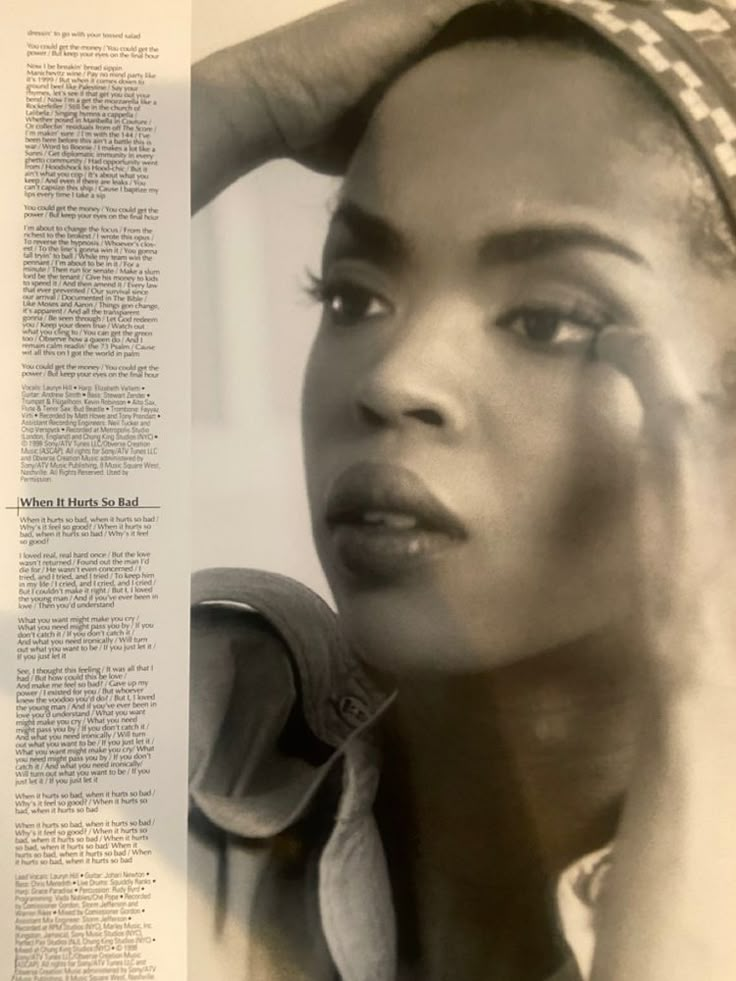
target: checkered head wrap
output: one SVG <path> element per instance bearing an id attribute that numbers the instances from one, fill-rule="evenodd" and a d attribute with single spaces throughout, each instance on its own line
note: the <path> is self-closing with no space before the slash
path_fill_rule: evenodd
<path id="1" fill-rule="evenodd" d="M 536 0 L 544 5 L 562 10 L 582 21 L 610 42 L 644 71 L 670 103 L 701 153 L 730 211 L 732 219 L 736 223 L 736 0 L 552 0 Z"/>

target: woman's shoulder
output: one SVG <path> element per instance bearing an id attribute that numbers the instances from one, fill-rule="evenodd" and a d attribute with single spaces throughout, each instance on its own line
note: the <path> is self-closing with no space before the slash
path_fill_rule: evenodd
<path id="1" fill-rule="evenodd" d="M 296 818 L 351 734 L 368 723 L 385 696 L 371 687 L 342 637 L 336 616 L 324 601 L 305 586 L 286 577 L 256 570 L 227 568 L 198 572 L 193 579 L 190 678 L 190 790 L 195 806 L 220 827 L 249 837 L 273 834 Z"/>
<path id="2" fill-rule="evenodd" d="M 315 690 L 326 689 L 332 669 L 330 662 L 339 652 L 335 643 L 336 625 L 334 613 L 313 591 L 287 577 L 256 570 L 236 568 L 216 568 L 195 573 L 192 583 L 190 669 L 190 772 L 195 773 L 223 738 L 223 727 L 234 724 L 241 728 L 255 726 L 259 730 L 284 728 L 289 717 L 300 709 L 302 714 L 314 715 L 306 706 L 315 702 Z"/>
<path id="3" fill-rule="evenodd" d="M 296 699 L 296 686 L 287 647 L 268 621 L 254 609 L 244 605 L 211 603 L 202 603 L 192 605 L 190 652 L 190 775 L 201 771 L 203 763 L 212 756 L 224 728 L 235 714 L 252 721 L 259 715 L 264 723 L 267 716 L 277 716 Z"/>

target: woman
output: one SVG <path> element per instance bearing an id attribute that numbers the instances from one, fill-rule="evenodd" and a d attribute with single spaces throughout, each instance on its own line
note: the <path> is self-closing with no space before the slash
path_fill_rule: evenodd
<path id="1" fill-rule="evenodd" d="M 194 202 L 201 203 L 249 167 L 284 154 L 345 175 L 314 290 L 324 312 L 304 384 L 304 443 L 315 542 L 338 606 L 339 622 L 297 585 L 232 569 L 206 574 L 195 583 L 192 824 L 193 909 L 211 909 L 203 949 L 209 978 L 219 956 L 223 977 L 542 981 L 582 976 L 597 981 L 657 981 L 735 976 L 736 954 L 729 914 L 736 909 L 736 843 L 728 826 L 736 809 L 736 675 L 729 509 L 734 411 L 736 59 L 732 16 L 714 5 L 665 6 L 568 0 L 565 14 L 545 6 L 482 6 L 450 19 L 460 4 L 349 3 L 207 60 L 195 68 Z"/>

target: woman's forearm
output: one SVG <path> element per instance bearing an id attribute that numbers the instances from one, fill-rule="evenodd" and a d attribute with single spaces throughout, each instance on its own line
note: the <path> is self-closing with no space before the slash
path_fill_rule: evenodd
<path id="1" fill-rule="evenodd" d="M 332 173 L 340 172 L 346 164 L 345 148 L 332 142 L 335 127 L 348 111 L 404 67 L 413 54 L 425 46 L 449 19 L 473 0 L 342 0 L 288 25 L 215 53 L 194 66 L 192 77 L 192 203 L 195 211 L 239 176 L 275 157 L 289 156 L 316 169 Z"/>
<path id="2" fill-rule="evenodd" d="M 191 182 L 192 211 L 196 211 L 236 179 L 265 162 L 282 154 L 284 150 L 280 135 L 256 80 L 258 65 L 258 44 L 251 41 L 242 43 L 209 56 L 193 66 L 191 84 L 192 115 L 191 120 Z"/>
<path id="3" fill-rule="evenodd" d="M 665 705 L 653 706 L 646 723 L 614 852 L 614 860 L 602 901 L 592 981 L 723 981 L 736 976 L 736 765 L 736 678 L 733 686 L 710 684 L 681 691 Z"/>
<path id="4" fill-rule="evenodd" d="M 640 489 L 637 527 L 641 550 L 640 604 L 642 673 L 647 678 L 638 748 L 599 918 L 592 981 L 721 981 L 736 977 L 736 608 L 736 567 L 732 542 L 734 497 L 733 414 L 717 391 L 704 398 L 697 381 L 675 357 L 669 343 L 670 324 L 663 330 L 635 330 L 625 327 L 606 328 L 598 339 L 597 354 L 621 370 L 632 383 L 642 405 Z"/>

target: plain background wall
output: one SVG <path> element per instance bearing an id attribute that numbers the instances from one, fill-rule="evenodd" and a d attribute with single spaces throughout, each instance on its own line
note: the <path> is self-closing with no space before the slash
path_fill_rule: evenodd
<path id="1" fill-rule="evenodd" d="M 234 564 L 287 573 L 330 597 L 312 546 L 302 468 L 299 411 L 302 370 L 318 320 L 318 309 L 304 297 L 305 268 L 317 269 L 330 203 L 338 184 L 287 162 L 276 162 L 239 181 L 193 219 L 192 237 L 193 405 L 193 568 Z M 327 5 L 311 0 L 245 0 L 193 0 L 193 59 Z"/>

